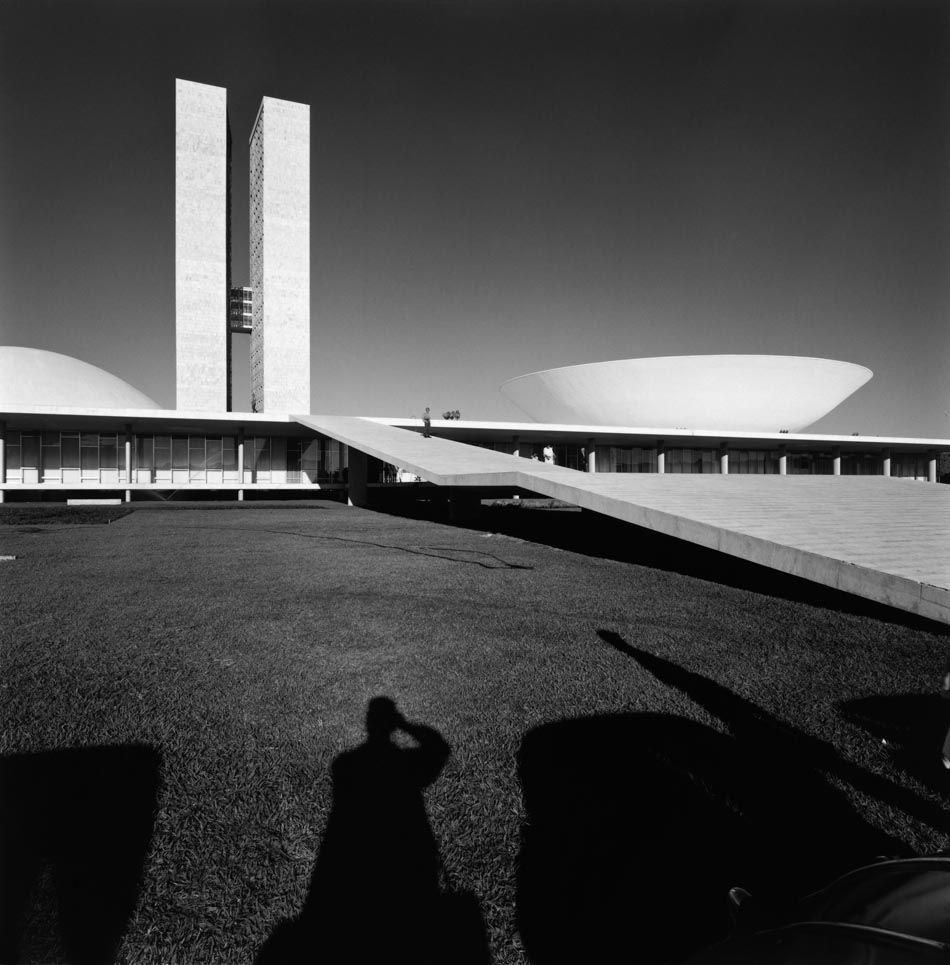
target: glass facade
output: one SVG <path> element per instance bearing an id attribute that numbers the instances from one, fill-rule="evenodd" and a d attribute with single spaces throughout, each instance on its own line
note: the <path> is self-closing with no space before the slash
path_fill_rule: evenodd
<path id="1" fill-rule="evenodd" d="M 287 439 L 286 463 L 288 482 L 313 483 L 339 483 L 343 481 L 343 445 L 333 440 L 323 437 L 306 439 Z"/>
<path id="2" fill-rule="evenodd" d="M 187 484 L 220 485 L 288 484 L 313 485 L 342 483 L 345 460 L 345 445 L 325 437 L 294 439 L 247 436 L 244 443 L 245 461 L 243 480 L 238 477 L 238 441 L 235 436 L 135 434 L 131 438 L 130 467 L 132 483 L 174 487 Z M 10 431 L 6 433 L 6 469 L 8 482 L 38 483 L 126 485 L 125 433 Z"/>
<path id="3" fill-rule="evenodd" d="M 779 455 L 778 451 L 762 450 L 738 450 L 730 449 L 728 453 L 729 457 L 729 464 L 728 468 L 730 474 L 779 474 Z"/>
<path id="4" fill-rule="evenodd" d="M 929 479 L 929 457 L 925 454 L 898 454 L 891 457 L 891 473 L 892 477 L 925 480 Z"/>
<path id="5" fill-rule="evenodd" d="M 882 458 L 880 454 L 856 454 L 850 453 L 841 455 L 841 475 L 882 475 L 883 471 Z"/>
<path id="6" fill-rule="evenodd" d="M 346 446 L 321 435 L 307 437 L 245 436 L 243 478 L 238 475 L 238 441 L 235 435 L 159 434 L 136 433 L 131 437 L 129 479 L 126 475 L 126 438 L 124 433 L 71 431 L 7 430 L 5 436 L 7 483 L 72 485 L 93 484 L 122 487 L 129 483 L 172 488 L 184 486 L 326 486 L 346 483 Z M 654 446 L 596 446 L 596 471 L 608 473 L 657 473 L 657 451 Z M 673 474 L 720 473 L 719 448 L 665 447 L 665 472 Z M 729 449 L 729 474 L 778 474 L 780 453 L 778 449 Z M 833 475 L 835 458 L 830 450 L 787 451 L 786 472 L 792 475 Z M 882 475 L 884 454 L 882 449 L 870 452 L 843 452 L 840 457 L 841 475 Z M 890 475 L 897 478 L 928 480 L 930 454 L 900 452 L 891 454 Z M 508 439 L 477 443 L 480 447 L 511 454 L 517 449 L 522 458 L 542 457 L 543 444 Z M 587 449 L 575 444 L 555 444 L 556 464 L 585 472 Z M 396 467 L 381 470 L 380 482 L 396 482 Z"/>
<path id="7" fill-rule="evenodd" d="M 614 446 L 596 445 L 596 471 L 611 473 L 657 473 L 656 447 Z M 711 447 L 666 447 L 664 472 L 674 474 L 721 473 L 721 450 Z M 780 474 L 780 449 L 742 449 L 729 447 L 728 451 L 728 474 Z M 830 448 L 825 450 L 787 451 L 786 472 L 793 475 L 834 475 L 834 456 Z M 879 450 L 872 452 L 846 452 L 841 454 L 841 475 L 881 475 L 883 471 L 883 452 Z M 902 453 L 891 456 L 891 477 L 927 480 L 929 457 L 926 453 Z M 518 451 L 523 458 L 542 457 L 544 443 L 523 440 L 519 442 L 493 440 L 470 443 L 479 447 L 507 453 Z M 555 444 L 556 464 L 586 472 L 586 449 L 582 446 Z"/>
<path id="8" fill-rule="evenodd" d="M 622 473 L 657 472 L 657 452 L 655 448 L 632 447 L 598 447 L 596 450 L 595 463 L 597 471 Z"/>
<path id="9" fill-rule="evenodd" d="M 681 448 L 675 447 L 666 449 L 665 464 L 665 472 L 683 474 L 720 473 L 720 464 L 719 453 L 718 449 L 702 448 Z"/>

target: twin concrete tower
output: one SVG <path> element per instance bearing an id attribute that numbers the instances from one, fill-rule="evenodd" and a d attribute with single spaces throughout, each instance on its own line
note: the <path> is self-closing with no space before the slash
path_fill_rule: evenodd
<path id="1" fill-rule="evenodd" d="M 232 339 L 235 333 L 250 333 L 251 405 L 254 412 L 306 413 L 310 411 L 310 347 L 309 220 L 310 106 L 264 96 L 250 137 L 249 194 L 250 287 L 231 287 L 231 143 L 226 89 L 178 79 L 176 85 L 176 408 L 183 410 L 226 411 L 232 410 Z"/>

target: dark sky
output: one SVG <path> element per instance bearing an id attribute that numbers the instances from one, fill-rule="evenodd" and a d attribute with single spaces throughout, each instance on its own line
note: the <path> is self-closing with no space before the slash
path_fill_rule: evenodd
<path id="1" fill-rule="evenodd" d="M 228 87 L 233 147 L 234 281 L 247 280 L 247 138 L 262 94 L 311 104 L 312 411 L 401 416 L 458 407 L 466 418 L 522 418 L 497 392 L 504 379 L 546 367 L 615 358 L 704 353 L 777 353 L 853 360 L 874 369 L 875 379 L 816 427 L 830 431 L 950 437 L 950 55 L 950 4 L 943 2 L 590 2 L 267 2 L 2 0 L 0 15 L 0 342 L 64 351 L 116 373 L 168 407 L 174 404 L 174 78 Z M 247 392 L 246 342 L 238 349 L 239 393 Z"/>

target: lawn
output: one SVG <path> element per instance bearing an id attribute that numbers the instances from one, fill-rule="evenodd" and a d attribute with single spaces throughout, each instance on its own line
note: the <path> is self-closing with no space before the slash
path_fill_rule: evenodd
<path id="1" fill-rule="evenodd" d="M 895 612 L 840 612 L 798 594 L 772 595 L 630 561 L 631 529 L 615 523 L 598 531 L 603 553 L 555 535 L 583 524 L 580 514 L 521 509 L 555 546 L 511 536 L 511 510 L 485 508 L 475 529 L 316 503 L 160 512 L 138 509 L 104 526 L 7 518 L 0 531 L 0 576 L 3 791 L 8 902 L 23 900 L 25 926 L 0 933 L 5 947 L 18 940 L 26 960 L 55 960 L 69 953 L 133 963 L 249 962 L 287 933 L 312 957 L 385 933 L 399 907 L 405 942 L 426 940 L 433 960 L 478 961 L 485 940 L 494 963 L 607 961 L 619 945 L 630 962 L 675 962 L 725 933 L 725 889 L 736 883 L 779 900 L 801 894 L 873 855 L 923 853 L 949 846 L 945 778 L 938 759 L 945 708 L 935 695 L 948 637 Z M 452 752 L 425 793 L 426 820 L 381 757 L 338 756 L 364 742 L 367 704 L 377 696 L 390 696 L 408 722 L 436 730 Z M 371 780 L 343 785 L 359 760 L 371 762 Z"/>

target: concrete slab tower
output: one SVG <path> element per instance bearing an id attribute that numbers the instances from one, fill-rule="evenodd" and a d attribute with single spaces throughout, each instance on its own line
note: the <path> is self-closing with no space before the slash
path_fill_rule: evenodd
<path id="1" fill-rule="evenodd" d="M 230 343 L 228 327 L 228 302 L 230 282 L 230 141 L 226 88 L 176 79 L 176 405 L 177 409 L 224 411 L 230 409 L 229 387 Z"/>
<path id="2" fill-rule="evenodd" d="M 310 412 L 310 325 L 309 232 L 310 106 L 264 96 L 250 138 L 250 282 L 254 292 L 251 343 L 251 397 L 253 411 L 304 413 Z"/>

